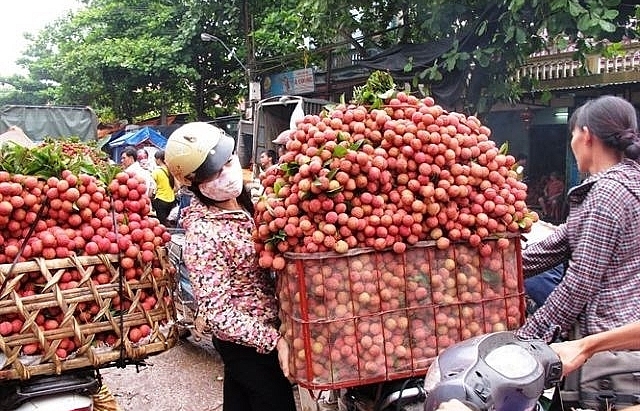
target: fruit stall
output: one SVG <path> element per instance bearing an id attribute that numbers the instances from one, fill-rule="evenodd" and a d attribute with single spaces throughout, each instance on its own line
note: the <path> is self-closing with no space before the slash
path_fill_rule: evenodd
<path id="1" fill-rule="evenodd" d="M 25 380 L 37 375 L 52 375 L 79 368 L 126 365 L 171 348 L 178 339 L 174 324 L 175 310 L 172 298 L 174 270 L 164 249 L 171 236 L 150 214 L 150 203 L 143 180 L 113 165 L 96 149 L 77 140 L 48 140 L 30 149 L 7 141 L 0 149 L 0 380 Z"/>
<path id="2" fill-rule="evenodd" d="M 286 144 L 287 152 L 280 159 L 280 167 L 270 170 L 263 178 L 264 194 L 256 204 L 256 237 L 260 265 L 277 272 L 283 334 L 291 347 L 289 365 L 297 384 L 308 389 L 337 389 L 425 374 L 437 354 L 456 342 L 484 333 L 518 328 L 524 322 L 524 301 L 520 237 L 539 219 L 526 205 L 527 188 L 513 168 L 515 160 L 506 146 L 498 147 L 491 139 L 491 130 L 476 117 L 446 111 L 430 97 L 419 98 L 405 91 L 397 91 L 388 73 L 374 72 L 366 84 L 354 92 L 354 101 L 328 107 L 319 115 L 306 115 Z"/>

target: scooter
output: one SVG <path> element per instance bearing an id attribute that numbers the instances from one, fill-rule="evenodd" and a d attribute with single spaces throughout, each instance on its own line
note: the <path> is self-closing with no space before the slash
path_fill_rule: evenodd
<path id="1" fill-rule="evenodd" d="M 463 341 L 450 347 L 437 357 L 430 367 L 424 381 L 424 388 L 426 395 L 424 411 L 435 411 L 442 403 L 455 398 L 474 411 L 531 411 L 544 409 L 538 401 L 545 391 L 557 386 L 562 376 L 562 363 L 556 353 L 542 340 L 521 340 L 512 332 L 497 332 L 476 337 Z"/>
<path id="2" fill-rule="evenodd" d="M 0 383 L 0 409 L 7 411 L 94 411 L 94 395 L 98 393 L 103 385 L 98 371 L 94 369 L 86 369 L 84 370 L 76 370 L 58 375 L 44 376 L 35 376 L 25 381 L 13 380 Z"/>

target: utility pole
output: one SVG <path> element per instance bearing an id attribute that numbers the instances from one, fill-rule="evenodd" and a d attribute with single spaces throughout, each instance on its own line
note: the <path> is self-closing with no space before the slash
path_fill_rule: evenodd
<path id="1" fill-rule="evenodd" d="M 252 39 L 250 35 L 252 31 L 252 24 L 249 9 L 249 0 L 242 0 L 242 11 L 243 31 L 245 39 L 245 44 L 247 52 L 246 58 L 250 76 L 249 81 L 251 81 L 253 76 L 253 64 L 254 60 L 253 51 L 253 43 Z"/>
<path id="2" fill-rule="evenodd" d="M 253 119 L 254 109 L 255 103 L 260 100 L 260 84 L 256 80 L 255 71 L 256 73 L 254 40 L 252 35 L 253 27 L 253 19 L 250 10 L 249 0 L 242 0 L 242 11 L 243 29 L 245 37 L 245 45 L 247 52 L 246 58 L 247 62 L 248 91 L 249 97 L 247 110 L 245 114 L 247 119 Z"/>

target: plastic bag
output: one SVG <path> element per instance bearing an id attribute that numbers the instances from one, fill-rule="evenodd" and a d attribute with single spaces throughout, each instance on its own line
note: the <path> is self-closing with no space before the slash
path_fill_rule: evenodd
<path id="1" fill-rule="evenodd" d="M 290 123 L 290 130 L 296 130 L 297 128 L 297 123 L 303 120 L 305 115 L 303 107 L 303 103 L 302 100 L 299 100 L 291 116 Z"/>

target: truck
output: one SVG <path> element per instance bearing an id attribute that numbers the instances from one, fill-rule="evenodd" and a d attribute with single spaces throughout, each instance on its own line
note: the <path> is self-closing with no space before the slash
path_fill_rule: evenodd
<path id="1" fill-rule="evenodd" d="M 95 113 L 89 106 L 57 106 L 35 105 L 5 105 L 0 108 L 0 133 L 4 133 L 13 126 L 18 127 L 33 141 L 41 141 L 47 138 L 59 138 L 76 137 L 83 141 L 97 141 L 97 131 L 98 121 Z"/>

